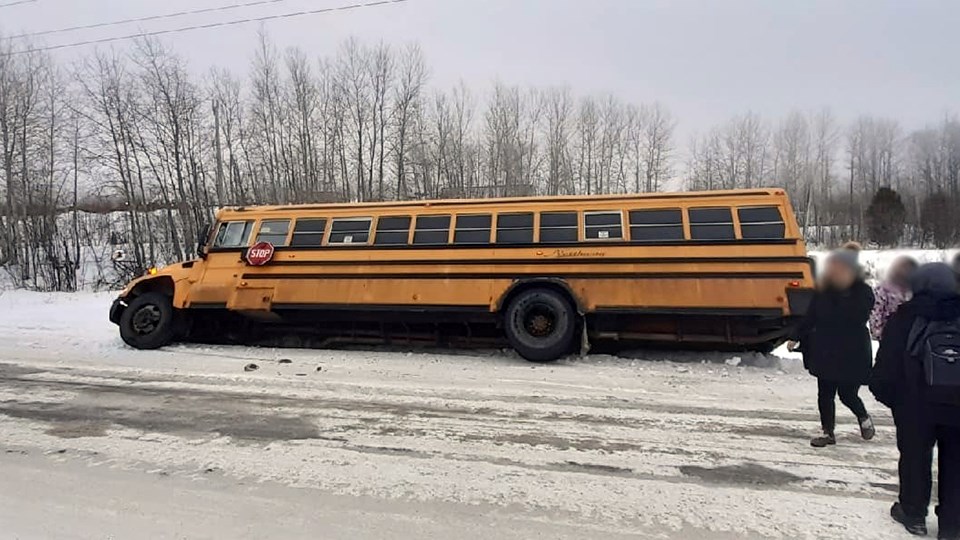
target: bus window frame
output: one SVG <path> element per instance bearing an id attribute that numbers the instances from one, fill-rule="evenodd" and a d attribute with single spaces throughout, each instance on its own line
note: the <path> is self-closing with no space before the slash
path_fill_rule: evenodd
<path id="1" fill-rule="evenodd" d="M 774 204 L 767 204 L 765 205 L 756 205 L 736 206 L 734 214 L 738 221 L 738 226 L 740 238 L 745 238 L 751 240 L 775 240 L 786 239 L 788 236 L 787 224 L 782 207 Z M 779 221 L 765 221 L 761 222 L 751 221 L 743 222 L 740 216 L 740 210 L 750 210 L 751 209 L 775 209 L 780 217 Z M 778 225 L 782 226 L 782 236 L 768 236 L 758 237 L 752 236 L 748 238 L 743 235 L 743 230 L 745 225 L 748 227 L 754 226 L 773 225 Z"/>
<path id="2" fill-rule="evenodd" d="M 241 249 L 249 246 L 254 224 L 258 220 L 252 219 L 240 219 L 238 220 L 219 221 L 216 232 L 215 231 L 213 242 L 209 248 L 219 250 Z M 249 230 L 245 230 L 246 233 L 238 244 L 234 245 L 221 245 L 220 231 L 223 230 L 225 236 L 227 230 L 231 224 L 237 223 L 242 223 L 250 226 Z"/>
<path id="3" fill-rule="evenodd" d="M 733 242 L 741 239 L 740 232 L 740 227 L 735 206 L 728 204 L 718 204 L 709 206 L 687 206 L 685 210 L 685 216 L 689 229 L 689 239 L 692 241 L 709 242 Z M 730 213 L 730 222 L 694 222 L 691 217 L 691 211 L 702 210 L 722 210 L 725 209 Z M 694 236 L 694 228 L 698 226 L 714 227 L 728 225 L 732 228 L 732 238 L 698 238 Z"/>
<path id="4" fill-rule="evenodd" d="M 479 212 L 475 213 L 455 213 L 451 229 L 450 245 L 464 245 L 469 246 L 484 245 L 488 245 L 493 243 L 495 228 L 495 212 L 490 212 L 486 213 Z M 489 217 L 489 226 L 481 228 L 473 228 L 459 229 L 461 217 Z M 487 230 L 487 237 L 485 242 L 456 242 L 456 234 L 459 232 L 469 232 L 482 231 Z"/>
<path id="5" fill-rule="evenodd" d="M 408 247 L 412 246 L 413 231 L 415 230 L 415 221 L 416 216 L 412 214 L 387 214 L 377 216 L 375 224 L 372 225 L 372 238 L 369 244 L 375 247 L 398 247 L 403 246 Z M 381 220 L 386 219 L 394 219 L 396 218 L 406 218 L 408 222 L 406 230 L 394 229 L 380 231 L 379 228 Z M 401 243 L 377 243 L 377 239 L 381 232 L 386 233 L 395 233 L 406 232 L 406 239 Z"/>
<path id="6" fill-rule="evenodd" d="M 686 212 L 684 207 L 680 206 L 659 206 L 657 207 L 636 207 L 626 209 L 627 226 L 629 233 L 628 243 L 641 245 L 669 242 L 684 242 L 690 240 L 689 231 L 687 227 Z M 633 238 L 633 227 L 641 228 L 668 227 L 680 227 L 681 238 L 675 239 L 639 240 Z M 631 220 L 631 214 L 634 212 L 655 212 L 658 211 L 676 211 L 679 215 L 679 223 L 667 223 L 645 224 L 634 225 Z"/>
<path id="7" fill-rule="evenodd" d="M 372 215 L 367 217 L 331 217 L 329 226 L 324 238 L 324 246 L 367 246 L 371 245 L 372 232 L 374 220 Z M 334 233 L 334 225 L 340 221 L 347 222 L 354 221 L 359 222 L 366 221 L 368 224 L 366 231 L 367 238 L 365 242 L 331 242 L 330 238 Z"/>
<path id="8" fill-rule="evenodd" d="M 287 222 L 287 231 L 281 244 L 271 242 L 269 243 L 275 247 L 287 247 L 289 246 L 293 229 L 294 219 L 290 218 L 269 218 L 265 219 L 259 219 L 256 226 L 256 233 L 252 235 L 255 244 L 264 241 L 260 239 L 261 232 L 264 223 L 273 222 Z"/>
<path id="9" fill-rule="evenodd" d="M 411 234 L 409 242 L 409 246 L 414 247 L 429 247 L 446 246 L 451 244 L 451 232 L 454 227 L 455 221 L 453 213 L 443 213 L 441 214 L 420 214 L 416 215 L 412 223 L 411 230 Z M 418 229 L 420 219 L 435 218 L 442 218 L 444 217 L 448 218 L 447 225 L 445 230 L 446 234 L 446 240 L 441 243 L 416 243 L 416 236 L 418 232 L 431 233 L 444 231 L 444 229 Z"/>
<path id="10" fill-rule="evenodd" d="M 536 243 L 549 245 L 577 243 L 581 241 L 581 231 L 583 220 L 581 220 L 580 212 L 576 210 L 546 210 L 537 212 Z M 554 226 L 550 226 L 544 227 L 543 222 L 544 215 L 556 215 L 558 214 L 573 214 L 575 223 L 574 225 Z M 551 231 L 572 229 L 575 233 L 576 238 L 572 240 L 554 241 L 544 241 L 542 235 L 544 229 Z"/>
<path id="11" fill-rule="evenodd" d="M 515 246 L 530 245 L 536 243 L 537 233 L 537 210 L 516 210 L 497 212 L 495 221 L 492 225 L 492 243 L 496 245 L 509 246 Z M 530 230 L 530 241 L 524 242 L 500 241 L 501 224 L 500 224 L 502 217 L 515 216 L 530 216 L 530 227 L 512 227 L 504 228 L 502 232 L 525 231 Z"/>
<path id="12" fill-rule="evenodd" d="M 328 230 L 333 219 L 329 217 L 298 217 L 294 219 L 287 245 L 286 246 L 301 249 L 318 249 L 324 246 Z M 319 242 L 315 244 L 311 244 L 303 246 L 294 246 L 293 242 L 298 233 L 296 230 L 301 221 L 324 221 L 324 228 L 319 232 L 312 231 L 310 232 L 300 232 L 299 234 L 305 236 L 319 236 Z"/>
<path id="13" fill-rule="evenodd" d="M 583 242 L 622 242 L 627 241 L 626 231 L 624 229 L 624 212 L 621 208 L 620 210 L 591 210 L 582 212 L 583 217 L 581 223 Z M 615 238 L 602 238 L 598 237 L 594 238 L 588 237 L 587 232 L 587 215 L 619 215 L 620 236 Z M 592 228 L 613 227 L 602 225 L 591 225 Z"/>

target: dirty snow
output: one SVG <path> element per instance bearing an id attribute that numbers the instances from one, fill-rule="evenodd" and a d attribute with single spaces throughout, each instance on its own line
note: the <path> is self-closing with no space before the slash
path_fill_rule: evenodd
<path id="1" fill-rule="evenodd" d="M 134 351 L 124 346 L 105 317 L 112 294 L 45 294 L 6 290 L 0 298 L 0 537 L 41 538 L 619 538 L 907 538 L 886 516 L 897 482 L 893 427 L 888 413 L 869 398 L 867 404 L 877 417 L 878 437 L 867 444 L 859 439 L 853 416 L 840 407 L 839 446 L 815 451 L 807 442 L 818 430 L 815 381 L 804 373 L 796 357 L 639 351 L 619 357 L 593 356 L 534 366 L 504 351 L 301 350 L 180 345 L 157 351 Z"/>

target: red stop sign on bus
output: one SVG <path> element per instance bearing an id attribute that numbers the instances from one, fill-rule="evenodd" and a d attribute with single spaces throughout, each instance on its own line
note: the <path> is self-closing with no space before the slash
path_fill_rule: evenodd
<path id="1" fill-rule="evenodd" d="M 268 242 L 259 242 L 248 248 L 246 255 L 246 261 L 249 265 L 256 266 L 260 266 L 264 265 L 272 259 L 275 250 L 273 245 Z"/>

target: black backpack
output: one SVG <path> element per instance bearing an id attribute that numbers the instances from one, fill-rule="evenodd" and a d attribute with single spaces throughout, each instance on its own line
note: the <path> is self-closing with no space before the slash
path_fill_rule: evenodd
<path id="1" fill-rule="evenodd" d="M 960 319 L 952 320 L 930 321 L 918 318 L 912 327 L 909 340 L 911 356 L 921 360 L 923 377 L 926 388 L 928 401 L 940 404 L 960 405 Z"/>

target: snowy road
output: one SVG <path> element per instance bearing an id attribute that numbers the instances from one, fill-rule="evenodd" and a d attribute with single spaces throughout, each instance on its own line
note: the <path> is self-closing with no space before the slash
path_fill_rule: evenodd
<path id="1" fill-rule="evenodd" d="M 505 353 L 418 353 L 379 351 L 323 351 L 184 346 L 146 353 L 125 348 L 105 318 L 109 295 L 46 295 L 6 291 L 0 299 L 0 538 L 753 538 L 905 538 L 886 516 L 896 483 L 893 433 L 888 414 L 868 399 L 878 418 L 879 436 L 869 444 L 859 440 L 850 413 L 842 412 L 838 447 L 816 451 L 806 441 L 817 429 L 814 382 L 791 360 L 769 367 L 738 366 L 731 355 L 645 353 L 634 359 L 591 357 L 536 367 Z M 777 363 L 767 359 L 746 358 L 744 363 Z M 257 363 L 259 370 L 244 372 L 247 363 Z"/>

